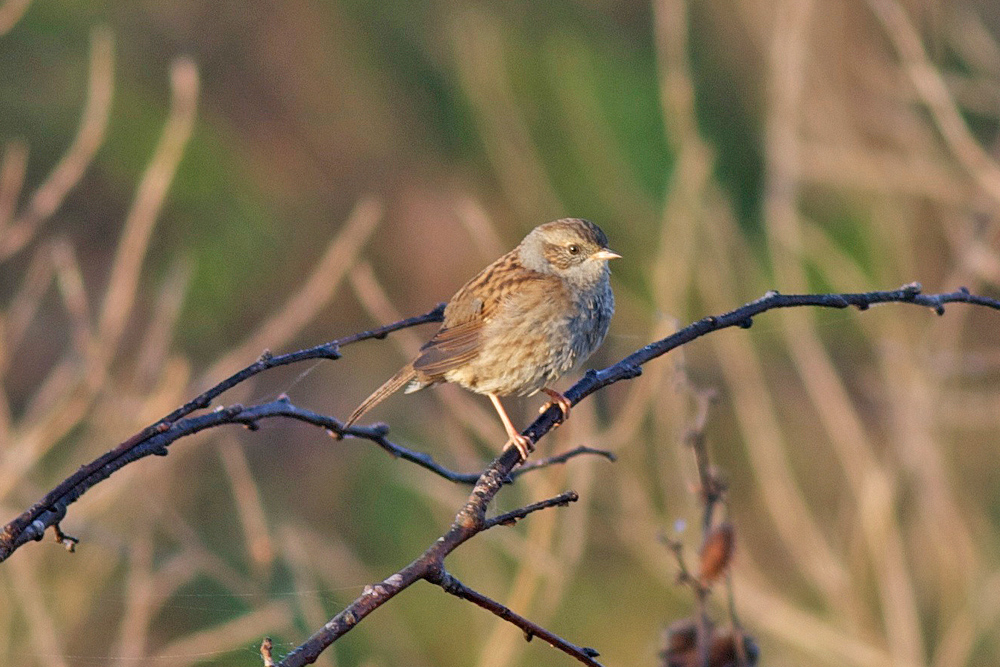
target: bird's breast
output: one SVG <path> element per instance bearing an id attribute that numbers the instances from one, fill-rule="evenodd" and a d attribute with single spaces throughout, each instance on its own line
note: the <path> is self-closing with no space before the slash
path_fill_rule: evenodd
<path id="1" fill-rule="evenodd" d="M 476 358 L 446 374 L 446 379 L 480 393 L 493 393 L 499 395 L 530 394 L 553 382 L 588 358 L 601 343 L 607 332 L 614 306 L 610 285 L 606 283 L 584 292 L 555 292 L 533 301 L 512 301 L 488 320 L 482 332 L 482 347 Z"/>

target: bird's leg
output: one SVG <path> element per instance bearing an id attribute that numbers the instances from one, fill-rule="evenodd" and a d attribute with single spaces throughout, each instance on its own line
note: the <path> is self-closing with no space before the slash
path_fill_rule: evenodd
<path id="1" fill-rule="evenodd" d="M 527 461 L 532 443 L 530 439 L 525 436 L 520 434 L 513 425 L 499 399 L 495 394 L 489 393 L 488 395 L 499 415 L 503 423 L 509 437 L 509 441 L 505 445 L 504 449 L 511 445 L 517 448 L 521 455 L 522 461 Z"/>
<path id="2" fill-rule="evenodd" d="M 562 418 L 559 423 L 566 421 L 569 418 L 571 405 L 570 401 L 562 394 L 547 387 L 542 387 L 541 391 L 547 394 L 553 400 L 546 404 L 540 409 L 539 414 L 543 413 L 553 405 L 557 405 L 562 413 Z"/>

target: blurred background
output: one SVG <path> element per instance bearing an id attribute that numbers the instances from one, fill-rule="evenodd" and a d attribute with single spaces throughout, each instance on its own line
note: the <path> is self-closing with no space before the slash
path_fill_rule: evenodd
<path id="1" fill-rule="evenodd" d="M 70 473 L 267 350 L 290 351 L 429 310 L 541 221 L 584 216 L 600 224 L 623 259 L 612 265 L 618 308 L 608 339 L 588 366 L 601 367 L 697 318 L 733 309 L 767 291 L 868 291 L 919 280 L 927 292 L 968 288 L 995 297 L 1000 277 L 1000 6 L 991 0 L 707 0 L 488 2 L 260 2 L 6 0 L 0 10 L 0 507 L 7 522 Z M 576 407 L 571 420 L 540 443 L 540 456 L 584 444 L 616 451 L 618 463 L 586 457 L 524 477 L 498 497 L 496 513 L 575 488 L 582 501 L 481 535 L 448 559 L 455 576 L 575 643 L 598 648 L 606 665 L 659 665 L 663 628 L 694 610 L 663 534 L 684 542 L 691 560 L 700 543 L 697 477 L 684 434 L 693 426 L 696 391 L 717 392 L 704 435 L 729 488 L 727 510 L 738 539 L 731 589 L 736 611 L 770 665 L 982 665 L 1000 662 L 999 313 L 956 305 L 943 316 L 897 303 L 864 312 L 772 311 L 749 329 L 718 332 L 650 364 L 641 378 L 611 387 Z M 357 440 L 336 442 L 317 428 L 272 420 L 256 432 L 230 428 L 178 441 L 167 456 L 131 464 L 72 505 L 62 528 L 83 541 L 72 556 L 51 540 L 25 546 L 0 567 L 0 658 L 9 665 L 253 665 L 264 634 L 282 656 L 355 597 L 420 554 L 448 525 L 468 491 Z M 320 658 L 326 666 L 570 665 L 570 658 L 430 586 L 415 586 L 367 619 Z M 343 360 L 273 370 L 223 396 L 223 404 L 261 402 L 284 392 L 299 405 L 343 418 L 433 333 L 433 325 L 347 348 Z M 369 417 L 392 424 L 391 438 L 461 471 L 481 470 L 505 438 L 489 402 L 451 386 L 387 400 Z M 725 626 L 727 592 L 720 586 L 709 599 L 712 617 Z M 507 401 L 520 423 L 528 423 L 541 400 Z"/>

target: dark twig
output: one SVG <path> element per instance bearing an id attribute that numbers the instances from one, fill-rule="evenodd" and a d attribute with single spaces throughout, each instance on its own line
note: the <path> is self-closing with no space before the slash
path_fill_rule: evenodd
<path id="1" fill-rule="evenodd" d="M 678 563 L 678 582 L 691 588 L 695 596 L 694 641 L 693 649 L 697 658 L 697 667 L 709 667 L 711 663 L 710 656 L 715 633 L 715 628 L 708 614 L 707 602 L 711 589 L 712 580 L 718 576 L 717 567 L 726 570 L 726 581 L 731 611 L 735 609 L 727 562 L 733 552 L 727 551 L 716 540 L 732 535 L 731 527 L 722 531 L 723 526 L 714 527 L 715 507 L 724 500 L 726 485 L 712 465 L 705 434 L 710 409 L 716 397 L 715 390 L 694 387 L 684 373 L 683 381 L 694 400 L 695 413 L 684 439 L 691 448 L 694 456 L 699 480 L 698 498 L 702 506 L 700 566 L 698 576 L 693 575 L 685 561 L 683 544 L 678 540 L 666 540 Z M 736 635 L 737 653 L 741 665 L 748 665 L 743 633 L 733 612 L 731 617 Z"/>
<path id="2" fill-rule="evenodd" d="M 484 522 L 483 531 L 498 525 L 511 526 L 521 519 L 534 512 L 553 507 L 562 507 L 566 506 L 570 503 L 579 500 L 578 494 L 574 491 L 569 491 L 555 497 L 528 505 L 524 507 L 499 515 Z"/>
<path id="3" fill-rule="evenodd" d="M 695 595 L 696 609 L 694 626 L 698 659 L 698 667 L 708 667 L 708 656 L 711 640 L 712 625 L 707 613 L 707 600 L 710 590 L 688 567 L 684 555 L 684 547 L 681 541 L 665 537 L 664 541 L 674 554 L 678 567 L 677 583 L 691 588 Z"/>
<path id="4" fill-rule="evenodd" d="M 714 508 L 722 500 L 725 487 L 713 470 L 705 437 L 705 428 L 707 424 L 709 410 L 714 398 L 714 393 L 710 390 L 702 390 L 692 387 L 696 405 L 695 421 L 685 436 L 694 454 L 701 487 L 699 494 L 703 506 L 702 527 L 702 544 L 704 545 L 712 529 Z M 680 569 L 679 579 L 690 586 L 695 593 L 696 607 L 696 645 L 700 667 L 708 667 L 712 628 L 707 609 L 707 600 L 710 590 L 709 585 L 699 577 L 693 577 L 687 569 L 683 558 L 681 545 L 678 541 L 673 547 Z"/>
<path id="5" fill-rule="evenodd" d="M 423 580 L 440 586 L 450 593 L 470 600 L 522 628 L 528 638 L 537 636 L 586 665 L 601 667 L 593 658 L 598 654 L 592 649 L 579 647 L 530 622 L 495 602 L 464 587 L 448 574 L 444 566 L 444 559 L 465 542 L 492 525 L 485 518 L 486 509 L 520 460 L 520 455 L 516 448 L 507 448 L 486 469 L 477 482 L 465 504 L 456 516 L 449 530 L 432 544 L 423 554 L 404 568 L 378 584 L 367 586 L 361 595 L 279 663 L 277 667 L 300 667 L 314 662 L 322 651 L 350 630 L 367 615 L 416 581 Z M 524 509 L 526 514 L 542 507 L 530 506 Z M 560 498 L 560 502 L 570 502 L 569 498 Z M 547 501 L 546 507 L 558 504 Z"/>
<path id="6" fill-rule="evenodd" d="M 579 446 L 561 454 L 537 460 L 530 460 L 524 463 L 515 470 L 512 474 L 512 478 L 516 478 L 527 472 L 541 468 L 548 467 L 555 464 L 561 464 L 577 456 L 587 454 L 601 456 L 612 462 L 616 461 L 617 457 L 614 453 L 607 450 L 593 448 L 586 446 Z"/>
<path id="7" fill-rule="evenodd" d="M 669 336 L 644 347 L 613 365 L 599 371 L 590 371 L 563 394 L 574 404 L 598 390 L 613 383 L 638 376 L 644 364 L 674 349 L 712 332 L 731 327 L 749 328 L 753 322 L 752 318 L 768 310 L 804 306 L 842 309 L 852 306 L 863 312 L 873 305 L 885 303 L 908 303 L 933 309 L 939 315 L 943 315 L 947 303 L 966 303 L 1000 310 L 1000 300 L 971 294 L 965 287 L 953 292 L 933 295 L 922 295 L 920 283 L 910 283 L 896 290 L 863 293 L 784 295 L 772 290 L 758 299 L 723 315 L 706 317 L 693 323 Z M 555 405 L 541 415 L 524 433 L 530 436 L 539 436 L 550 430 L 562 412 Z"/>
<path id="8" fill-rule="evenodd" d="M 702 535 L 706 537 L 712 528 L 715 505 L 722 500 L 726 486 L 712 468 L 707 445 L 705 441 L 705 428 L 707 424 L 709 410 L 715 399 L 715 391 L 691 387 L 696 405 L 696 412 L 694 422 L 685 435 L 685 441 L 692 448 L 700 483 L 700 495 L 704 508 L 702 520 Z"/>
<path id="9" fill-rule="evenodd" d="M 288 418 L 318 426 L 339 436 L 345 435 L 371 441 L 395 457 L 410 461 L 448 480 L 473 485 L 479 478 L 481 473 L 462 473 L 451 470 L 435 461 L 429 454 L 412 450 L 392 442 L 386 437 L 388 429 L 383 425 L 343 429 L 340 421 L 295 405 L 285 396 L 269 402 L 250 407 L 239 405 L 221 407 L 212 412 L 178 420 L 168 425 L 162 421 L 162 427 L 150 437 L 141 438 L 137 435 L 78 471 L 32 509 L 45 505 L 45 509 L 34 514 L 34 518 L 8 543 L 0 542 L 0 561 L 26 542 L 40 539 L 49 526 L 57 527 L 56 539 L 71 551 L 77 541 L 58 530 L 58 523 L 65 515 L 66 508 L 92 487 L 126 465 L 150 455 L 166 455 L 171 444 L 182 438 L 207 429 L 234 424 L 256 429 L 261 421 L 273 418 Z M 608 452 L 580 447 L 563 454 L 540 461 L 538 465 L 514 473 L 512 477 L 546 466 L 564 462 L 579 455 L 592 454 L 608 456 Z"/>
<path id="10" fill-rule="evenodd" d="M 338 359 L 342 346 L 362 340 L 383 337 L 392 331 L 442 319 L 443 306 L 429 313 L 302 351 L 276 357 L 266 353 L 254 364 L 224 380 L 158 422 L 151 425 L 61 483 L 42 500 L 6 526 L 0 534 L 0 562 L 30 539 L 40 539 L 46 528 L 60 523 L 68 506 L 93 485 L 131 461 L 151 454 L 166 455 L 166 445 L 178 438 L 222 423 L 241 423 L 252 429 L 263 417 L 280 415 L 321 425 L 336 434 L 368 438 L 394 454 L 457 481 L 465 480 L 435 463 L 430 457 L 387 443 L 385 426 L 343 429 L 337 420 L 297 408 L 285 399 L 254 407 L 233 406 L 195 417 L 187 416 L 208 406 L 222 392 L 268 368 L 316 358 Z M 486 528 L 486 508 L 520 462 L 520 453 L 513 447 L 502 452 L 478 478 L 468 500 L 456 516 L 449 530 L 412 563 L 378 584 L 366 588 L 363 594 L 278 663 L 283 667 L 312 664 L 321 652 L 375 609 L 419 579 L 461 590 L 444 568 L 444 559 L 463 543 Z M 563 395 L 573 404 L 612 383 L 640 376 L 644 364 L 684 344 L 712 332 L 734 326 L 749 328 L 753 317 L 770 309 L 803 306 L 837 308 L 856 307 L 862 311 L 878 303 L 899 302 L 929 307 L 943 315 L 945 303 L 960 302 L 1000 309 L 1000 301 L 970 294 L 965 288 L 948 294 L 922 295 L 918 283 L 897 290 L 852 294 L 783 295 L 774 292 L 723 315 L 704 318 L 666 338 L 650 344 L 604 370 L 590 371 Z M 596 665 L 594 650 L 577 647 L 539 628 L 532 627 L 529 636 L 545 636 L 548 642 L 587 665 Z M 534 444 L 561 420 L 562 411 L 553 405 L 522 433 Z M 508 611 L 503 617 L 525 629 L 528 622 Z M 578 448 L 587 453 L 598 451 Z"/>
<path id="11" fill-rule="evenodd" d="M 60 525 L 57 523 L 53 525 L 53 529 L 55 541 L 64 547 L 68 552 L 74 552 L 76 546 L 79 542 L 78 538 L 65 534 L 61 529 Z"/>
<path id="12" fill-rule="evenodd" d="M 358 333 L 311 348 L 276 357 L 266 352 L 254 363 L 212 387 L 168 415 L 134 435 L 91 463 L 83 466 L 26 511 L 6 525 L 0 533 L 0 562 L 8 558 L 13 551 L 28 541 L 41 539 L 46 529 L 58 523 L 65 515 L 67 506 L 78 499 L 85 491 L 128 463 L 150 454 L 166 454 L 165 443 L 155 439 L 173 428 L 178 421 L 197 411 L 208 407 L 214 399 L 225 391 L 259 373 L 272 368 L 310 359 L 338 359 L 340 349 L 350 344 L 369 339 L 381 339 L 391 332 L 429 322 L 440 322 L 443 318 L 444 303 L 427 313 L 368 331 Z M 209 416 L 202 427 L 181 433 L 178 437 L 221 423 L 231 415 L 226 411 Z"/>
<path id="13" fill-rule="evenodd" d="M 986 306 L 1000 311 L 1000 301 L 972 295 L 965 288 L 952 293 L 929 296 L 920 295 L 919 285 L 911 284 L 898 290 L 857 294 L 807 295 L 781 295 L 773 291 L 757 300 L 724 315 L 704 318 L 666 338 L 648 345 L 617 363 L 600 371 L 590 371 L 564 394 L 574 404 L 598 390 L 617 381 L 638 377 L 643 364 L 697 338 L 717 330 L 733 326 L 750 327 L 753 316 L 771 309 L 798 306 L 815 306 L 837 308 L 853 306 L 865 311 L 872 304 L 891 302 L 911 303 L 932 308 L 940 315 L 946 302 L 963 302 Z M 504 481 L 509 479 L 519 456 L 512 447 L 501 454 L 486 470 L 448 532 L 434 543 L 421 557 L 374 588 L 372 595 L 364 595 L 353 602 L 280 663 L 281 667 L 294 667 L 311 663 L 328 646 L 384 601 L 419 579 L 444 581 L 443 559 L 463 542 L 482 529 L 486 508 Z M 561 411 L 555 405 L 542 414 L 522 433 L 535 443 L 561 420 Z M 570 653 L 582 662 L 593 659 L 588 652 Z M 705 589 L 695 577 L 689 573 L 684 577 L 700 589 Z"/>
<path id="14" fill-rule="evenodd" d="M 442 572 L 440 581 L 436 581 L 445 591 L 462 599 L 467 600 L 489 611 L 497 616 L 521 629 L 524 633 L 526 641 L 531 641 L 534 637 L 538 637 L 552 646 L 572 656 L 584 664 L 594 667 L 602 667 L 595 659 L 599 654 L 594 648 L 576 646 L 566 641 L 542 627 L 515 613 L 505 606 L 480 593 L 466 586 L 447 572 Z"/>
<path id="15" fill-rule="evenodd" d="M 649 344 L 607 368 L 588 371 L 582 379 L 563 393 L 573 406 L 594 392 L 619 381 L 631 379 L 641 375 L 644 364 L 700 337 L 719 330 L 732 327 L 749 328 L 753 322 L 753 317 L 769 310 L 803 306 L 843 309 L 852 306 L 861 311 L 868 310 L 870 306 L 885 303 L 908 303 L 933 309 L 939 315 L 943 315 L 946 303 L 966 303 L 1000 310 L 1000 301 L 972 294 L 964 287 L 952 292 L 933 295 L 922 295 L 920 283 L 910 283 L 896 290 L 861 293 L 784 295 L 772 290 L 760 298 L 736 309 L 718 316 L 709 316 L 695 322 L 667 337 Z M 562 413 L 558 406 L 551 406 L 522 432 L 534 443 L 561 421 Z"/>
<path id="16" fill-rule="evenodd" d="M 675 539 L 662 534 L 661 539 L 666 546 L 673 552 L 678 568 L 678 573 L 675 581 L 679 584 L 691 587 L 696 593 L 700 592 L 703 588 L 697 576 L 694 575 L 688 567 L 684 555 L 684 544 L 679 540 Z"/>

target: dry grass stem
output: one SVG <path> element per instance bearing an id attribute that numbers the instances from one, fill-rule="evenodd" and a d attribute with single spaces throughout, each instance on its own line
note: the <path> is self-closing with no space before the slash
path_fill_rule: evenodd
<path id="1" fill-rule="evenodd" d="M 142 264 L 147 252 L 156 220 L 194 126 L 199 86 L 199 79 L 196 65 L 186 57 L 176 60 L 171 69 L 171 103 L 169 115 L 152 158 L 140 181 L 137 192 L 126 218 L 123 234 L 116 251 L 97 326 L 97 330 L 106 356 L 110 356 L 117 346 L 134 306 Z"/>
<path id="2" fill-rule="evenodd" d="M 236 503 L 237 512 L 246 545 L 245 550 L 251 561 L 251 566 L 259 575 L 263 575 L 272 566 L 275 555 L 275 548 L 268 529 L 267 516 L 258 487 L 254 480 L 250 465 L 238 440 L 231 436 L 221 438 L 218 451 L 226 472 Z"/>
<path id="3" fill-rule="evenodd" d="M 315 317 L 318 312 L 330 302 L 344 279 L 349 276 L 360 252 L 376 229 L 383 215 L 382 205 L 375 199 L 370 198 L 359 201 L 339 232 L 329 245 L 306 281 L 282 307 L 264 322 L 246 339 L 218 361 L 204 374 L 199 382 L 203 385 L 229 375 L 245 365 L 249 359 L 257 357 L 264 349 L 277 349 L 284 345 Z"/>
<path id="4" fill-rule="evenodd" d="M 26 144 L 21 141 L 13 140 L 6 145 L 0 165 L 0 235 L 5 234 L 8 226 L 14 217 L 27 166 L 28 149 Z"/>
<path id="5" fill-rule="evenodd" d="M 6 0 L 0 10 L 0 36 L 6 35 L 20 19 L 31 3 L 31 0 Z"/>
<path id="6" fill-rule="evenodd" d="M 504 70 L 505 57 L 503 36 L 491 15 L 487 12 L 469 7 L 459 12 L 447 29 L 460 82 L 473 107 L 487 154 L 494 166 L 501 186 L 524 219 L 552 219 L 564 210 L 544 168 L 543 163 Z"/>
<path id="7" fill-rule="evenodd" d="M 950 150 L 979 186 L 985 192 L 996 202 L 1000 202 L 1000 167 L 979 144 L 972 135 L 939 70 L 930 63 L 919 34 L 903 7 L 894 0 L 868 0 L 868 4 L 883 26 L 899 55 L 905 71 L 921 100 L 925 103 Z"/>
<path id="8" fill-rule="evenodd" d="M 91 35 L 91 54 L 87 98 L 77 135 L 71 145 L 45 181 L 39 186 L 30 199 L 24 212 L 15 219 L 0 238 L 0 262 L 15 254 L 33 239 L 40 225 L 57 210 L 70 190 L 79 182 L 102 142 L 108 122 L 114 85 L 113 68 L 113 41 L 110 31 L 105 28 L 95 28 Z M 4 8 L 14 3 L 8 1 Z"/>
<path id="9" fill-rule="evenodd" d="M 173 337 L 178 325 L 185 297 L 194 272 L 193 262 L 185 257 L 173 263 L 161 286 L 155 302 L 151 319 L 142 338 L 138 349 L 135 375 L 137 384 L 142 387 L 148 387 L 155 384 L 156 379 L 167 365 Z"/>
<path id="10" fill-rule="evenodd" d="M 60 629 L 45 600 L 37 594 L 41 587 L 36 569 L 38 564 L 25 559 L 12 567 L 7 578 L 9 588 L 18 602 L 18 606 L 25 615 L 29 634 L 34 651 L 45 658 L 45 664 L 55 667 L 70 667 L 66 659 Z"/>

